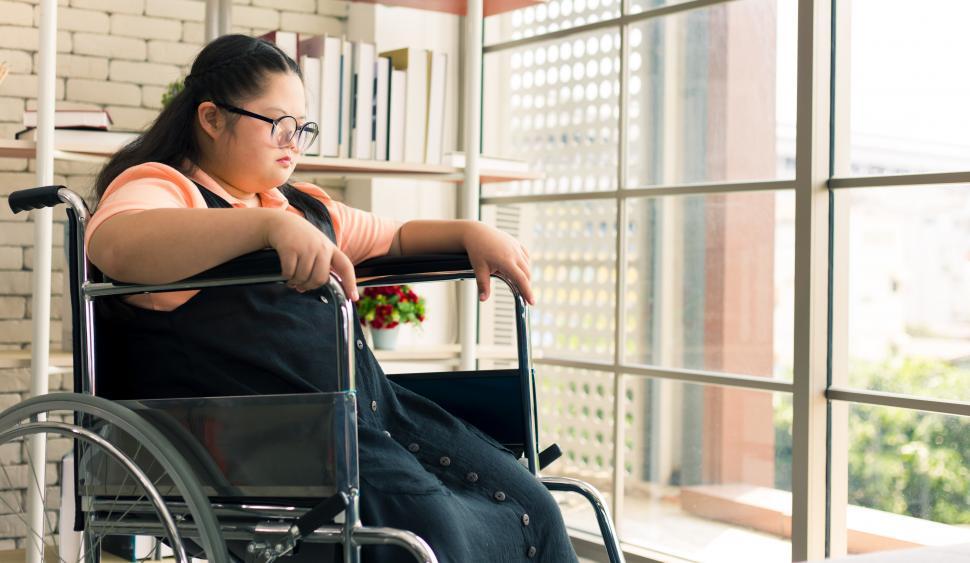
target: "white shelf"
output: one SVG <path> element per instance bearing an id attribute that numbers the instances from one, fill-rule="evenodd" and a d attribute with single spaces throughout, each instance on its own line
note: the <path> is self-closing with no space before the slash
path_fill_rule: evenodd
<path id="1" fill-rule="evenodd" d="M 354 0 L 359 2 L 379 4 L 390 6 L 398 6 L 462 15 L 467 15 L 467 0 Z M 483 13 L 486 17 L 520 9 L 526 7 L 546 3 L 546 0 L 484 0 L 483 5 Z"/>
<path id="2" fill-rule="evenodd" d="M 313 172 L 322 175 L 333 175 L 343 177 L 389 177 L 448 182 L 464 182 L 464 169 L 448 166 L 367 160 L 302 156 L 297 164 L 296 172 Z M 102 162 L 113 153 L 103 150 L 93 150 L 81 144 L 61 144 L 55 148 L 55 158 L 66 160 L 98 162 Z M 0 157 L 17 158 L 36 158 L 36 142 L 27 140 L 0 140 Z M 541 173 L 527 172 L 523 173 L 484 169 L 480 170 L 480 184 L 488 183 L 538 179 L 542 177 Z"/>

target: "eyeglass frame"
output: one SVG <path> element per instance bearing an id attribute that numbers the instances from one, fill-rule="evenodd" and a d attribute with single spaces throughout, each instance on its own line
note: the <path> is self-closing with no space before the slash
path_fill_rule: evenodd
<path id="1" fill-rule="evenodd" d="M 212 101 L 213 104 L 229 112 L 257 119 L 272 124 L 271 137 L 275 139 L 275 131 L 279 122 L 286 118 L 291 118 L 298 123 L 296 116 L 286 115 L 274 119 L 228 104 L 222 102 Z M 302 125 L 298 125 L 293 135 L 299 140 L 301 136 L 306 134 L 306 126 L 310 124 L 314 125 L 317 129 L 305 146 L 309 147 L 319 134 L 319 124 L 311 121 L 307 121 Z M 301 147 L 299 141 L 296 146 Z M 281 149 L 287 145 L 280 145 Z M 292 136 L 289 142 L 292 142 Z M 301 152 L 305 149 L 301 148 Z"/>

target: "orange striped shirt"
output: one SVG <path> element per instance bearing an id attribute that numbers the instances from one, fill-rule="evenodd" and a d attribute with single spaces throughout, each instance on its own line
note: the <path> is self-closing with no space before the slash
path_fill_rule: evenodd
<path id="1" fill-rule="evenodd" d="M 107 188 L 86 229 L 85 240 L 86 249 L 93 234 L 104 221 L 116 215 L 160 208 L 207 208 L 206 204 L 194 180 L 237 208 L 247 207 L 246 203 L 232 196 L 205 172 L 198 168 L 188 176 L 169 166 L 158 162 L 150 162 L 131 167 L 118 176 Z M 355 264 L 370 258 L 386 254 L 389 250 L 395 233 L 402 223 L 351 207 L 333 200 L 321 187 L 305 182 L 289 182 L 292 186 L 315 198 L 325 205 L 332 219 L 338 248 Z M 125 299 L 133 305 L 155 310 L 170 311 L 187 302 L 198 291 L 182 291 L 130 296 Z M 259 206 L 265 208 L 276 208 L 303 215 L 298 209 L 289 205 L 284 195 L 276 188 L 257 194 Z"/>

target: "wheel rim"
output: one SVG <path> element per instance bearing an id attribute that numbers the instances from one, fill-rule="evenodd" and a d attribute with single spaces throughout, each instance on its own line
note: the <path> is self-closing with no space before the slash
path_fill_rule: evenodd
<path id="1" fill-rule="evenodd" d="M 75 427 L 92 430 L 114 444 L 126 443 L 123 453 L 137 464 L 169 503 L 179 507 L 177 513 L 172 512 L 182 536 L 190 537 L 202 547 L 203 553 L 187 555 L 208 559 L 211 563 L 228 563 L 229 559 L 219 526 L 206 497 L 188 464 L 163 436 L 145 420 L 123 406 L 97 397 L 74 394 L 51 394 L 26 400 L 0 413 L 0 435 L 8 442 L 19 442 L 20 448 L 0 445 L 0 457 L 7 459 L 12 451 L 29 454 L 27 434 L 52 433 L 52 443 L 47 448 L 58 456 L 48 456 L 47 475 L 43 488 L 56 486 L 50 482 L 56 467 L 51 462 L 60 461 L 60 455 L 72 450 L 79 451 L 70 440 L 62 438 L 64 429 L 60 428 L 29 426 L 47 421 L 72 421 Z M 131 493 L 133 485 L 140 480 L 100 446 L 81 441 L 84 447 L 99 454 L 102 465 L 78 463 L 78 467 L 88 467 L 88 473 L 115 475 L 113 491 L 104 489 L 110 480 L 91 480 L 80 492 L 88 492 L 84 521 L 86 530 L 95 529 L 95 536 L 85 539 L 93 546 L 107 530 L 127 534 L 147 534 L 164 537 L 171 545 L 178 545 L 178 541 L 170 541 L 163 514 L 142 487 Z M 4 534 L 3 520 L 22 531 L 27 524 L 26 518 L 10 515 L 27 506 L 22 489 L 19 497 L 14 497 L 14 510 L 0 502 L 0 545 L 11 546 L 9 530 Z M 13 476 L 3 473 L 7 468 L 0 469 L 0 495 L 6 489 L 14 489 L 11 477 L 24 489 L 28 475 L 24 467 L 17 467 L 18 474 Z M 51 515 L 48 511 L 43 527 L 48 530 L 47 543 L 52 545 Z M 12 463 L 26 465 L 30 459 L 25 455 Z M 48 561 L 74 560 L 78 557 L 61 558 L 48 556 Z M 97 459 L 92 455 L 78 456 L 78 462 Z M 127 513 L 128 522 L 120 523 L 118 517 Z M 104 468 L 104 460 L 110 460 L 111 472 Z M 82 440 L 75 433 L 69 431 L 73 440 Z M 21 539 L 15 547 L 22 548 L 24 543 Z M 35 478 L 30 487 L 38 488 Z M 123 495 L 118 490 L 126 490 L 131 494 Z M 78 469 L 83 478 L 86 474 L 83 469 Z"/>

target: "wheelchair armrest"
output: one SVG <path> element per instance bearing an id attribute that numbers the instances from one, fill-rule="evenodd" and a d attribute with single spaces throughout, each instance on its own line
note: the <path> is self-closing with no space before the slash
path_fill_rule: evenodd
<path id="1" fill-rule="evenodd" d="M 367 278 L 376 276 L 420 274 L 472 270 L 467 254 L 434 254 L 403 256 L 385 256 L 369 259 L 355 266 L 357 278 Z M 255 276 L 280 276 L 281 268 L 279 258 L 274 249 L 264 249 L 243 255 L 177 283 L 192 283 L 226 278 Z M 113 282 L 119 285 L 129 285 L 117 282 Z"/>
<path id="2" fill-rule="evenodd" d="M 277 251 L 268 248 L 242 255 L 182 281 L 188 283 L 218 279 L 241 277 L 281 276 L 281 266 Z"/>
<path id="3" fill-rule="evenodd" d="M 383 256 L 370 259 L 360 263 L 356 267 L 356 275 L 359 280 L 378 276 L 389 276 L 423 274 L 444 273 L 473 270 L 467 254 L 462 253 L 454 254 L 429 254 L 402 256 Z"/>

